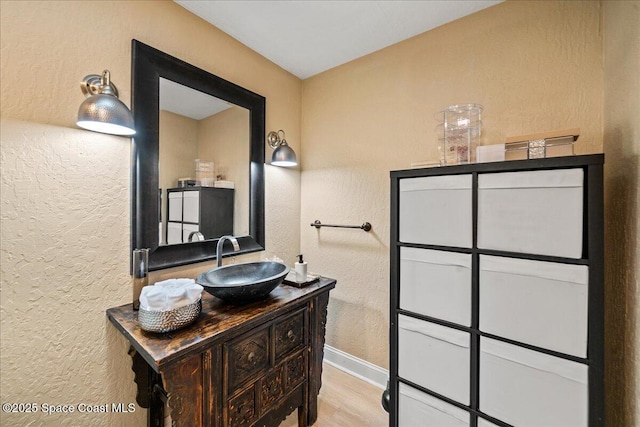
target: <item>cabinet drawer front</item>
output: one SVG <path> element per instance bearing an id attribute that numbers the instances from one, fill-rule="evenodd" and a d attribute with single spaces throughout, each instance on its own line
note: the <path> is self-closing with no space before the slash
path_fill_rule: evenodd
<path id="1" fill-rule="evenodd" d="M 588 266 L 571 265 L 529 260 L 514 259 L 480 255 L 480 329 L 485 332 L 544 348 L 584 358 L 587 352 L 588 310 Z"/>
<path id="2" fill-rule="evenodd" d="M 583 169 L 562 169 L 560 170 L 515 172 L 480 174 L 478 178 L 478 248 L 488 249 L 572 258 L 582 258 L 583 218 Z"/>
<path id="3" fill-rule="evenodd" d="M 470 337 L 468 333 L 399 314 L 398 325 L 398 373 L 400 377 L 464 404 L 469 404 L 470 388 Z"/>
<path id="4" fill-rule="evenodd" d="M 171 244 L 182 243 L 182 223 L 168 222 L 167 225 L 167 244 Z"/>
<path id="5" fill-rule="evenodd" d="M 284 395 L 284 387 L 283 370 L 282 367 L 266 376 L 260 381 L 259 380 L 258 388 L 260 395 L 260 412 L 261 412 L 267 409 L 282 396 Z"/>
<path id="6" fill-rule="evenodd" d="M 228 426 L 231 427 L 249 425 L 256 415 L 255 404 L 255 392 L 253 386 L 241 394 L 229 401 L 228 406 Z"/>
<path id="7" fill-rule="evenodd" d="M 482 336 L 480 359 L 480 410 L 495 418 L 515 426 L 544 426 L 571 427 L 588 425 L 588 366 L 483 337 Z"/>
<path id="8" fill-rule="evenodd" d="M 482 418 L 478 417 L 477 422 L 477 426 L 480 427 L 498 427 L 497 425 L 489 421 Z"/>
<path id="9" fill-rule="evenodd" d="M 472 175 L 454 175 L 452 176 L 443 176 L 416 178 L 409 178 L 400 180 L 399 205 L 399 237 L 401 242 L 439 245 L 470 248 L 472 244 Z"/>
<path id="10" fill-rule="evenodd" d="M 399 383 L 399 402 L 398 423 L 399 427 L 413 427 L 417 426 L 430 427 L 462 427 L 470 425 L 470 413 L 402 383 Z"/>
<path id="11" fill-rule="evenodd" d="M 285 365 L 286 382 L 286 386 L 288 390 L 292 389 L 296 385 L 304 380 L 306 376 L 306 358 L 305 356 L 306 352 L 301 352 L 300 354 L 287 361 Z"/>
<path id="12" fill-rule="evenodd" d="M 400 251 L 400 308 L 406 310 L 468 326 L 471 322 L 471 254 L 466 254 L 402 247 Z"/>
<path id="13" fill-rule="evenodd" d="M 276 352 L 276 360 L 280 360 L 281 357 L 296 348 L 301 347 L 304 343 L 304 316 L 305 312 L 300 312 L 275 325 L 276 344 L 275 342 Z"/>
<path id="14" fill-rule="evenodd" d="M 198 223 L 199 221 L 200 194 L 199 191 L 194 190 L 190 191 L 185 191 L 183 199 L 184 206 L 183 221 L 187 222 Z"/>
<path id="15" fill-rule="evenodd" d="M 184 222 L 182 231 L 183 233 L 183 242 L 189 242 L 189 237 L 192 232 L 196 232 L 199 231 L 199 225 L 197 224 L 191 224 L 185 223 Z"/>
<path id="16" fill-rule="evenodd" d="M 229 392 L 231 392 L 246 381 L 269 367 L 269 331 L 266 327 L 247 337 L 243 337 L 228 344 L 225 343 L 228 368 L 227 375 Z"/>
<path id="17" fill-rule="evenodd" d="M 182 221 L 182 192 L 172 192 L 168 194 L 168 221 Z"/>

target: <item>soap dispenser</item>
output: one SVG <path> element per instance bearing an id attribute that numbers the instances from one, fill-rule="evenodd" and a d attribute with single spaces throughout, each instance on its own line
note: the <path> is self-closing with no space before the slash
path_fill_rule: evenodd
<path id="1" fill-rule="evenodd" d="M 307 279 L 307 264 L 308 263 L 303 260 L 303 256 L 304 255 L 300 254 L 298 256 L 299 260 L 295 263 L 296 281 L 299 282 L 305 282 Z"/>

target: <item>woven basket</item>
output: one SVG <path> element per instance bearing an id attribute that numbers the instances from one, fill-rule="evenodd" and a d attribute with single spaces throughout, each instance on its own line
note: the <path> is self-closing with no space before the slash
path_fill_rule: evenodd
<path id="1" fill-rule="evenodd" d="M 189 325 L 197 319 L 201 311 L 201 299 L 191 304 L 171 310 L 163 311 L 150 311 L 140 308 L 138 314 L 138 319 L 141 329 L 151 332 L 157 332 L 161 333 L 173 331 Z"/>

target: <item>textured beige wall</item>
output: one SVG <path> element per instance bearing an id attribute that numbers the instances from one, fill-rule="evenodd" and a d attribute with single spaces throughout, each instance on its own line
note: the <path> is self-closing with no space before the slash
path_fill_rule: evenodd
<path id="1" fill-rule="evenodd" d="M 437 159 L 437 151 L 434 113 L 451 104 L 475 102 L 484 105 L 484 143 L 504 142 L 506 136 L 577 127 L 582 129 L 576 148 L 577 153 L 593 153 L 602 151 L 602 52 L 599 2 L 540 2 L 519 1 L 500 4 L 303 81 L 301 249 L 309 263 L 309 269 L 337 278 L 340 282 L 330 298 L 327 343 L 380 366 L 388 367 L 389 197 L 389 171 L 409 167 L 412 162 Z M 332 229 L 316 230 L 308 225 L 316 219 L 326 222 L 359 224 L 368 220 L 373 226 L 372 232 Z"/>
<path id="2" fill-rule="evenodd" d="M 250 192 L 249 183 L 249 167 L 250 125 L 249 110 L 235 106 L 204 119 L 199 122 L 200 134 L 198 146 L 200 158 L 214 161 L 215 171 L 224 175 L 226 180 L 233 181 L 235 186 L 234 211 L 234 235 L 249 235 L 249 196 Z"/>
<path id="3" fill-rule="evenodd" d="M 605 163 L 605 253 L 606 363 L 607 421 L 610 426 L 639 426 L 640 422 L 640 338 L 638 331 L 640 324 L 640 234 L 640 163 L 640 1 L 604 1 L 603 6 L 604 62 L 604 141 Z"/>
<path id="4" fill-rule="evenodd" d="M 107 321 L 105 309 L 129 302 L 132 294 L 129 272 L 130 207 L 130 139 L 77 130 L 74 121 L 83 98 L 78 85 L 84 75 L 109 69 L 125 103 L 130 104 L 131 41 L 132 37 L 267 97 L 266 130 L 285 128 L 291 145 L 299 151 L 301 81 L 170 1 L 98 1 L 94 2 L 40 1 L 0 1 L 0 72 L 1 151 L 0 320 L 0 401 L 60 404 L 134 402 L 136 393 L 125 340 Z M 266 254 L 293 260 L 299 249 L 299 170 L 278 171 L 266 166 Z M 44 425 L 51 426 L 145 426 L 146 411 L 139 408 L 133 415 L 103 414 L 42 415 L 0 413 L 0 426 Z M 208 263 L 156 273 L 151 278 L 194 276 L 212 264 Z"/>
<path id="5" fill-rule="evenodd" d="M 178 179 L 184 177 L 195 177 L 195 160 L 198 156 L 199 121 L 191 118 L 167 111 L 161 111 L 159 123 L 159 184 L 162 189 L 165 197 L 167 188 L 176 188 L 178 184 Z"/>

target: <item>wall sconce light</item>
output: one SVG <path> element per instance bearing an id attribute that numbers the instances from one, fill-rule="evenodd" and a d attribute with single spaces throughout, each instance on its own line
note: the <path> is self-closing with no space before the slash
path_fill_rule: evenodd
<path id="1" fill-rule="evenodd" d="M 86 98 L 82 103 L 79 109 L 78 114 L 77 125 L 85 129 L 98 132 L 116 135 L 130 136 L 136 133 L 131 112 L 123 102 L 119 100 L 117 87 L 110 81 L 110 72 L 106 70 L 100 75 L 94 74 L 88 75 L 84 78 L 81 84 L 81 89 Z"/>
<path id="2" fill-rule="evenodd" d="M 292 167 L 297 165 L 297 159 L 294 151 L 287 143 L 285 139 L 285 132 L 281 130 L 276 131 L 272 131 L 268 133 L 267 138 L 269 145 L 274 151 L 272 155 L 271 164 L 275 166 L 286 167 Z M 282 138 L 278 135 L 282 132 Z"/>

